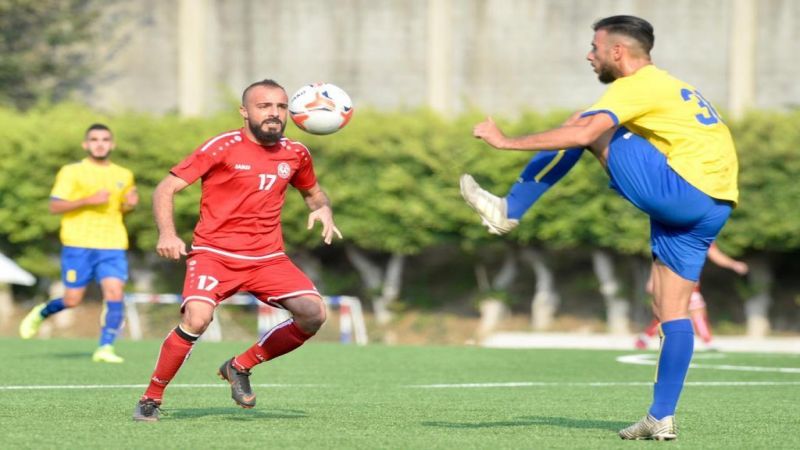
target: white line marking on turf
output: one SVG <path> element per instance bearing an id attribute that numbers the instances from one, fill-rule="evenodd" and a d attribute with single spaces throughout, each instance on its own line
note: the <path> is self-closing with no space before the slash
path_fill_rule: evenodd
<path id="1" fill-rule="evenodd" d="M 557 387 L 561 386 L 584 387 L 652 386 L 653 382 L 497 382 L 493 383 L 428 384 L 424 385 L 407 385 L 401 387 L 427 389 L 466 388 L 498 388 L 521 387 Z M 117 384 L 115 385 L 22 385 L 0 386 L 0 391 L 35 390 L 68 390 L 127 389 L 145 389 L 147 384 Z M 685 386 L 779 386 L 800 385 L 800 381 L 709 381 L 705 382 L 686 382 Z M 330 387 L 332 385 L 318 384 L 253 384 L 252 387 L 277 388 Z M 169 386 L 173 388 L 228 388 L 228 384 L 177 384 Z"/>
<path id="2" fill-rule="evenodd" d="M 509 382 L 499 383 L 478 383 L 444 384 L 408 385 L 404 387 L 411 388 L 433 389 L 454 388 L 491 388 L 514 387 L 556 387 L 563 386 L 586 387 L 606 387 L 629 386 L 652 386 L 654 382 Z M 790 381 L 786 382 L 778 381 L 721 381 L 719 382 L 686 382 L 685 386 L 769 386 L 800 385 L 800 381 Z"/>
<path id="3" fill-rule="evenodd" d="M 765 372 L 790 373 L 800 373 L 800 368 L 773 367 L 753 366 L 744 366 L 721 364 L 702 364 L 692 363 L 689 368 L 704 369 L 710 369 L 736 371 Z M 654 354 L 634 354 L 617 357 L 616 361 L 624 364 L 647 365 L 656 365 L 658 355 Z M 694 359 L 721 359 L 726 357 L 722 354 L 710 354 L 706 355 L 695 355 Z"/>
<path id="4" fill-rule="evenodd" d="M 133 388 L 142 389 L 147 387 L 147 384 L 118 384 L 114 385 L 22 385 L 0 386 L 0 391 L 5 390 L 48 390 L 93 389 L 126 389 Z M 277 388 L 314 387 L 327 387 L 330 385 L 320 384 L 252 384 L 253 387 Z M 169 388 L 229 388 L 230 384 L 170 384 Z"/>

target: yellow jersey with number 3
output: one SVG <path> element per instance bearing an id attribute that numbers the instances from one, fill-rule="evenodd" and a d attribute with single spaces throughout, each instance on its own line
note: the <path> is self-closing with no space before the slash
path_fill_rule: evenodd
<path id="1" fill-rule="evenodd" d="M 698 90 L 652 65 L 646 65 L 631 75 L 615 80 L 598 102 L 585 112 L 583 116 L 600 113 L 608 113 L 617 125 L 624 126 L 632 132 L 643 137 L 665 155 L 671 168 L 692 185 L 713 198 L 738 203 L 738 163 L 735 149 L 729 129 L 722 121 L 719 114 Z"/>
<path id="2" fill-rule="evenodd" d="M 91 196 L 101 190 L 109 191 L 109 201 L 103 205 L 86 206 L 64 213 L 61 220 L 60 238 L 64 246 L 100 249 L 128 249 L 128 235 L 124 224 L 122 207 L 125 195 L 134 187 L 134 177 L 130 170 L 112 163 L 105 165 L 96 164 L 87 158 L 80 162 L 63 166 L 58 172 L 51 194 L 51 198 L 72 201 Z"/>

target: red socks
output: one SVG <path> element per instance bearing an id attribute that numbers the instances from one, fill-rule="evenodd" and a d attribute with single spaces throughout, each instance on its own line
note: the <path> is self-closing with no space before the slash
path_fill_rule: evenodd
<path id="1" fill-rule="evenodd" d="M 709 344 L 712 339 L 712 335 L 711 328 L 708 322 L 707 314 L 703 311 L 696 311 L 691 313 L 691 317 L 697 334 L 700 338 L 705 344 Z"/>
<path id="2" fill-rule="evenodd" d="M 691 318 L 697 335 L 703 342 L 707 344 L 711 342 L 713 338 L 710 325 L 706 313 L 702 311 L 693 311 L 691 314 Z M 659 322 L 655 318 L 653 320 L 643 333 L 650 338 L 657 333 Z"/>
<path id="3" fill-rule="evenodd" d="M 147 389 L 142 398 L 150 398 L 160 403 L 163 397 L 163 393 L 169 383 L 189 356 L 195 342 L 199 336 L 194 336 L 183 331 L 179 326 L 170 332 L 162 344 L 156 366 Z M 234 359 L 233 363 L 239 370 L 248 370 L 259 363 L 276 358 L 297 348 L 314 335 L 303 332 L 295 323 L 292 318 L 270 329 L 255 345 Z"/>
<path id="4" fill-rule="evenodd" d="M 297 348 L 314 335 L 308 334 L 303 331 L 295 324 L 293 319 L 290 319 L 277 325 L 266 333 L 259 341 L 246 351 L 240 355 L 236 356 L 233 361 L 233 365 L 239 369 L 244 370 L 248 370 L 260 363 L 276 358 Z"/>
<path id="5" fill-rule="evenodd" d="M 658 331 L 658 327 L 660 323 L 657 319 L 653 319 L 646 329 L 645 328 L 644 334 L 648 337 L 653 337 Z"/>
<path id="6" fill-rule="evenodd" d="M 155 400 L 160 403 L 162 399 L 165 388 L 178 371 L 183 363 L 189 356 L 192 349 L 193 345 L 199 336 L 194 336 L 185 332 L 178 326 L 168 334 L 161 347 L 155 370 L 151 377 L 149 385 L 143 397 L 149 398 Z"/>

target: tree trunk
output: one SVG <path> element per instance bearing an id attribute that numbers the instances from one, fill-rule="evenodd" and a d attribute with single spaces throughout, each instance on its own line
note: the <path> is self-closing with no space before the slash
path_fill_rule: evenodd
<path id="1" fill-rule="evenodd" d="M 555 284 L 553 272 L 547 265 L 545 259 L 540 251 L 532 248 L 525 248 L 521 250 L 521 258 L 529 264 L 534 271 L 536 278 L 536 286 L 534 295 L 531 304 L 531 309 L 532 315 L 531 320 L 532 328 L 537 331 L 547 330 L 552 324 L 557 310 L 560 303 L 560 297 L 555 289 Z"/>
<path id="2" fill-rule="evenodd" d="M 767 258 L 758 258 L 748 261 L 750 267 L 749 278 L 750 283 L 753 288 L 755 293 L 745 301 L 745 311 L 747 327 L 747 335 L 751 337 L 762 338 L 767 336 L 770 333 L 769 308 L 772 302 L 772 298 L 770 293 L 773 280 L 772 269 Z"/>
<path id="3" fill-rule="evenodd" d="M 12 289 L 11 285 L 4 283 L 0 283 L 0 326 L 4 325 L 5 323 L 11 316 L 14 310 L 13 302 Z"/>
<path id="4" fill-rule="evenodd" d="M 392 313 L 389 306 L 399 297 L 402 283 L 402 275 L 404 266 L 405 256 L 394 252 L 388 261 L 380 296 L 375 299 L 373 303 L 376 314 L 376 318 L 380 324 L 387 324 L 392 318 Z"/>
<path id="5" fill-rule="evenodd" d="M 607 325 L 609 333 L 614 334 L 629 334 L 629 310 L 630 304 L 628 300 L 620 296 L 620 284 L 616 276 L 614 268 L 614 262 L 610 253 L 602 249 L 596 249 L 592 254 L 594 270 L 600 284 L 600 291 L 604 298 L 606 307 L 607 321 Z"/>
<path id="6" fill-rule="evenodd" d="M 297 265 L 308 277 L 312 281 L 319 292 L 325 294 L 325 287 L 323 283 L 322 274 L 323 273 L 321 260 L 308 250 L 303 249 L 297 251 L 292 254 L 292 259 Z M 329 293 L 332 295 L 338 293 Z"/>
<path id="7" fill-rule="evenodd" d="M 149 252 L 141 257 L 131 255 L 131 259 L 135 261 L 131 266 L 130 272 L 132 285 L 134 292 L 145 293 L 155 293 L 155 283 L 157 276 L 157 268 L 160 261 L 158 257 L 153 252 Z"/>
<path id="8" fill-rule="evenodd" d="M 380 325 L 386 325 L 391 321 L 392 317 L 390 306 L 399 296 L 402 284 L 402 275 L 404 266 L 405 256 L 401 254 L 393 253 L 389 260 L 385 271 L 376 263 L 370 260 L 361 250 L 356 247 L 348 245 L 346 251 L 348 258 L 355 268 L 372 296 L 371 300 L 376 320 Z"/>
<path id="9" fill-rule="evenodd" d="M 649 324 L 653 317 L 652 304 L 649 293 L 647 291 L 647 285 L 652 269 L 652 261 L 648 259 L 637 258 L 633 262 L 631 271 L 633 280 L 632 301 L 631 313 L 630 316 L 635 324 Z"/>
<path id="10" fill-rule="evenodd" d="M 480 264 L 476 267 L 476 275 L 479 291 L 489 294 L 479 302 L 479 309 L 481 316 L 479 326 L 477 331 L 478 339 L 483 339 L 494 331 L 502 320 L 509 315 L 509 310 L 508 306 L 504 300 L 496 297 L 493 293 L 508 290 L 518 274 L 518 264 L 513 250 L 508 248 L 503 264 L 500 269 L 490 282 L 487 271 L 484 265 Z"/>

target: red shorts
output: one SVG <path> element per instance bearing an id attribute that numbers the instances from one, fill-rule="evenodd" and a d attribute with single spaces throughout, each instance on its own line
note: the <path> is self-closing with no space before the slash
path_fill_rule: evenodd
<path id="1" fill-rule="evenodd" d="M 216 305 L 240 291 L 248 292 L 263 302 L 277 306 L 282 300 L 305 295 L 321 297 L 311 280 L 284 254 L 258 260 L 240 259 L 230 256 L 226 256 L 207 251 L 192 251 L 186 261 L 187 267 L 183 290 L 183 301 L 181 309 L 190 301 L 203 301 Z"/>

